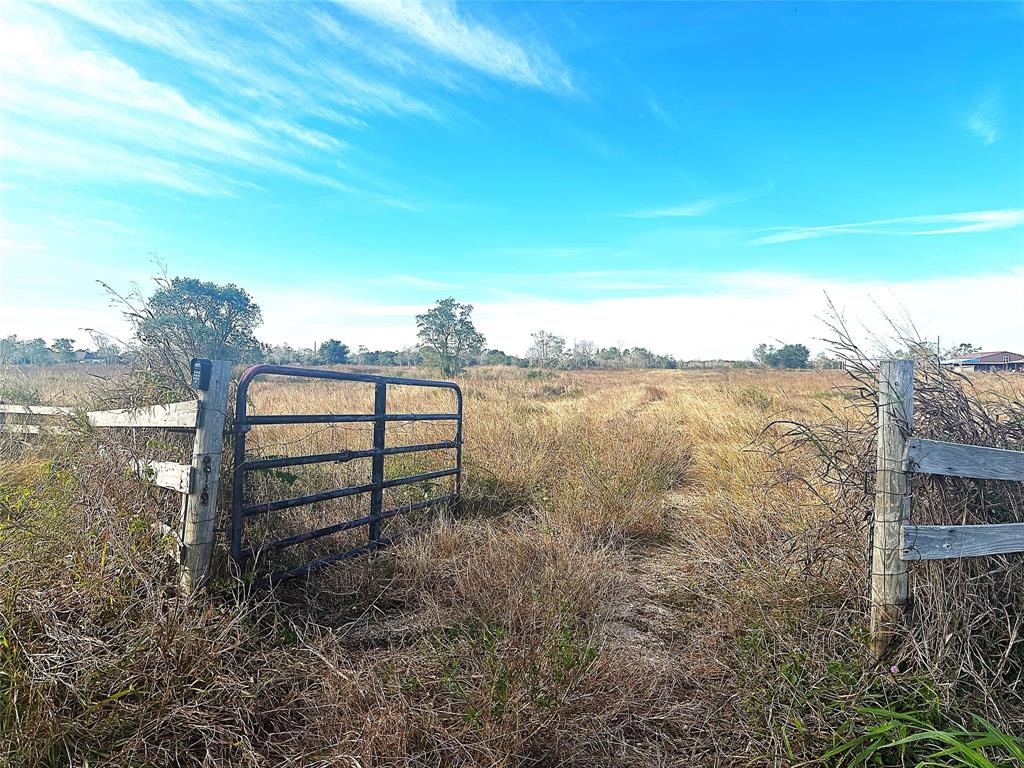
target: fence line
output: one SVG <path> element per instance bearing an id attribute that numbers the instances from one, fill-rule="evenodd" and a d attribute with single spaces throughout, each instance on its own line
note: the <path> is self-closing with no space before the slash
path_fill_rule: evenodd
<path id="1" fill-rule="evenodd" d="M 192 364 L 192 385 L 199 393 L 199 399 L 144 407 L 86 412 L 85 419 L 94 428 L 154 428 L 195 432 L 192 455 L 189 464 L 166 461 L 134 461 L 131 469 L 157 486 L 181 493 L 181 534 L 161 525 L 163 531 L 174 536 L 179 546 L 178 555 L 181 585 L 186 594 L 194 593 L 208 576 L 212 555 L 221 463 L 224 447 L 224 427 L 228 404 L 231 364 L 227 361 L 194 360 Z M 0 432 L 28 435 L 37 435 L 44 431 L 67 434 L 70 430 L 59 425 L 10 424 L 6 422 L 7 414 L 36 417 L 74 416 L 79 410 L 68 407 L 0 404 Z"/>
<path id="2" fill-rule="evenodd" d="M 872 528 L 872 560 L 870 610 L 870 636 L 872 653 L 880 658 L 891 642 L 908 598 L 907 561 L 970 557 L 1024 552 L 1024 523 L 976 525 L 910 525 L 910 515 L 912 502 L 907 473 L 935 474 L 968 478 L 1024 482 L 1024 452 L 910 437 L 913 427 L 913 403 L 914 367 L 911 360 L 890 360 L 880 362 L 875 507 Z"/>

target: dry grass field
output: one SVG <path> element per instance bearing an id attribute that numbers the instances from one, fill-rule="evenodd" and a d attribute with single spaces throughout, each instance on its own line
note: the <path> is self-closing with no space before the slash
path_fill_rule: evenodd
<path id="1" fill-rule="evenodd" d="M 1018 614 L 1008 611 L 1002 641 L 1009 659 L 981 685 L 960 670 L 941 672 L 938 652 L 905 653 L 878 669 L 868 661 L 865 639 L 865 523 L 862 505 L 843 506 L 849 483 L 837 491 L 813 441 L 782 438 L 772 422 L 860 424 L 864 418 L 842 372 L 694 371 L 549 372 L 481 368 L 465 378 L 465 476 L 462 502 L 454 514 L 415 514 L 391 523 L 403 535 L 399 545 L 245 601 L 234 600 L 234 575 L 222 568 L 207 597 L 191 602 L 176 596 L 173 563 L 150 524 L 176 521 L 175 494 L 134 481 L 124 470 L 126 457 L 181 459 L 185 444 L 177 436 L 87 431 L 0 446 L 0 762 L 13 766 L 371 766 L 629 766 L 865 764 L 868 758 L 828 751 L 861 736 L 894 712 L 921 718 L 922 728 L 972 727 L 975 711 L 1012 733 L 1020 723 Z M 77 405 L 115 402 L 110 383 L 79 367 L 5 372 L 0 399 Z M 363 385 L 288 381 L 253 386 L 254 412 L 368 412 L 373 392 Z M 307 425 L 255 428 L 249 439 L 252 455 L 300 454 L 369 446 L 368 427 Z M 251 493 L 270 499 L 349 484 L 369 474 L 367 462 L 274 473 L 253 482 Z M 308 511 L 282 512 L 249 531 L 254 543 L 360 513 L 365 502 L 345 499 Z M 389 430 L 389 445 L 449 439 L 450 425 L 421 424 Z M 443 393 L 405 392 L 395 389 L 392 410 L 444 410 Z M 446 456 L 389 459 L 388 476 L 443 466 Z M 912 765 L 913 746 L 886 752 L 873 765 Z M 428 491 L 418 488 L 394 494 L 396 504 Z"/>

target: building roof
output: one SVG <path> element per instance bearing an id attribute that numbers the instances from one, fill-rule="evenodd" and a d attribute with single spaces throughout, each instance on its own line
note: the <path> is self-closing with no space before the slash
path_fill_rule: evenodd
<path id="1" fill-rule="evenodd" d="M 1024 354 L 1002 350 L 998 351 L 978 352 L 943 360 L 942 364 L 971 364 L 994 363 L 1001 363 L 1004 356 L 1009 356 L 1012 362 L 1018 362 L 1024 359 Z M 993 360 L 988 360 L 985 358 L 998 358 Z"/>

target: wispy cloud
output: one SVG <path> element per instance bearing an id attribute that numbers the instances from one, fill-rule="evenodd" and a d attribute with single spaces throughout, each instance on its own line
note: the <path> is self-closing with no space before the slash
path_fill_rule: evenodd
<path id="1" fill-rule="evenodd" d="M 981 98 L 966 120 L 966 129 L 977 137 L 987 146 L 994 144 L 1000 137 L 1000 124 L 1002 120 L 1002 99 L 995 90 L 988 90 Z"/>
<path id="2" fill-rule="evenodd" d="M 344 8 L 265 4 L 164 4 L 142 0 L 133 3 L 44 0 L 29 4 L 7 3 L 0 24 L 0 117 L 4 125 L 0 148 L 6 164 L 26 178 L 54 177 L 58 169 L 69 179 L 161 188 L 191 195 L 234 195 L 240 190 L 269 189 L 277 176 L 382 205 L 413 210 L 408 191 L 386 178 L 388 163 L 361 147 L 361 136 L 378 121 L 403 119 L 441 121 L 448 107 L 436 88 L 475 88 L 470 81 L 481 73 L 552 90 L 563 69 L 488 26 L 463 19 L 453 7 L 397 3 L 347 16 Z M 406 39 L 413 34 L 421 45 L 391 45 L 386 38 Z M 470 65 L 465 75 L 450 74 L 449 61 Z M 292 32 L 312 26 L 317 35 Z"/>
<path id="3" fill-rule="evenodd" d="M 687 218 L 704 216 L 724 206 L 740 203 L 755 197 L 767 194 L 774 188 L 772 183 L 754 190 L 748 190 L 732 194 L 713 196 L 672 206 L 644 209 L 621 214 L 624 218 L 650 219 L 659 218 Z"/>
<path id="4" fill-rule="evenodd" d="M 286 122 L 262 119 L 254 124 L 193 103 L 174 88 L 146 79 L 136 70 L 116 58 L 76 48 L 57 27 L 0 22 L 0 36 L 8 42 L 0 52 L 0 76 L 4 80 L 3 111 L 10 118 L 0 145 L 0 154 L 15 165 L 30 170 L 57 169 L 67 174 L 97 180 L 153 184 L 192 194 L 220 194 L 240 182 L 208 168 L 210 160 L 247 169 L 259 168 L 341 191 L 351 191 L 350 186 L 328 175 L 302 168 L 281 147 L 297 142 L 307 145 L 314 139 L 336 151 L 344 145 Z M 78 130 L 83 124 L 94 127 L 87 133 Z"/>
<path id="5" fill-rule="evenodd" d="M 551 53 L 539 50 L 527 51 L 524 44 L 502 35 L 481 24 L 472 22 L 460 14 L 450 2 L 425 3 L 420 0 L 334 0 L 337 4 L 393 30 L 398 31 L 421 45 L 479 71 L 523 85 L 551 90 L 571 90 L 572 82 L 567 70 Z"/>
<path id="6" fill-rule="evenodd" d="M 643 219 L 660 218 L 683 218 L 704 216 L 722 205 L 721 198 L 707 198 L 669 207 L 640 210 L 622 214 L 622 217 Z"/>
<path id="7" fill-rule="evenodd" d="M 971 233 L 1010 229 L 1024 225 L 1024 209 L 1005 209 L 902 217 L 874 220 L 855 223 L 805 227 L 776 227 L 759 230 L 772 233 L 751 240 L 752 245 L 765 245 L 845 235 L 874 235 L 919 236 Z"/>
<path id="8" fill-rule="evenodd" d="M 380 277 L 360 278 L 353 281 L 370 286 L 386 286 L 390 287 L 401 286 L 414 289 L 420 289 L 434 291 L 449 291 L 465 287 L 457 282 L 437 280 L 409 274 L 398 273 Z"/>

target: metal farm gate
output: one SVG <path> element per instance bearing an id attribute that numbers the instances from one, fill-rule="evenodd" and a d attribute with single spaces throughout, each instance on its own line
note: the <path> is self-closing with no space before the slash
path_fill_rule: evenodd
<path id="1" fill-rule="evenodd" d="M 334 552 L 285 570 L 274 571 L 262 581 L 268 585 L 314 572 L 333 562 L 365 553 L 390 544 L 392 540 L 381 537 L 381 521 L 406 512 L 454 503 L 459 496 L 462 461 L 462 392 L 455 383 L 271 365 L 258 365 L 248 369 L 239 380 L 235 408 L 233 491 L 231 529 L 231 552 L 234 561 L 241 566 L 298 544 L 308 542 L 362 526 L 368 526 L 367 543 Z M 369 383 L 374 385 L 373 413 L 339 414 L 253 414 L 249 412 L 249 387 L 255 378 L 268 376 Z M 254 426 L 316 424 L 329 425 L 372 423 L 372 447 L 308 455 L 261 458 L 247 457 L 246 436 Z M 257 502 L 246 497 L 246 477 L 249 473 L 320 464 L 338 464 L 366 458 L 371 460 L 367 482 L 292 497 Z M 369 514 L 259 544 L 243 546 L 243 534 L 247 521 L 268 513 L 369 494 Z M 452 390 L 455 397 L 455 411 L 440 413 L 388 413 L 388 385 Z M 389 422 L 453 421 L 455 428 L 453 439 L 429 443 L 386 447 L 386 435 Z M 385 479 L 385 457 L 446 449 L 454 451 L 454 467 Z M 453 477 L 451 489 L 445 494 L 384 509 L 385 490 L 446 477 Z"/>

